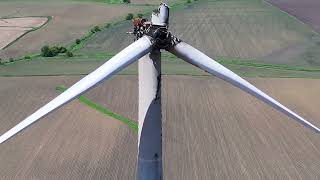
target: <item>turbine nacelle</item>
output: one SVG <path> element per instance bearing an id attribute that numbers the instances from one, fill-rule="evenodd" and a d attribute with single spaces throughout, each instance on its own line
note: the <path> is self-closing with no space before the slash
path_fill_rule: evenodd
<path id="1" fill-rule="evenodd" d="M 146 35 L 147 36 L 152 40 L 153 47 L 156 48 L 160 49 L 164 49 L 166 50 L 182 41 L 172 35 L 172 33 L 168 31 L 169 19 L 169 6 L 164 3 L 161 3 L 158 9 L 152 13 L 151 22 L 146 19 L 142 18 L 137 18 L 133 19 L 133 32 L 129 32 L 127 33 L 132 34 L 135 36 L 135 40 L 136 40 Z"/>
<path id="2" fill-rule="evenodd" d="M 151 18 L 152 25 L 161 26 L 168 26 L 169 22 L 169 6 L 167 4 L 163 3 L 161 3 L 157 11 L 152 13 L 152 17 Z"/>

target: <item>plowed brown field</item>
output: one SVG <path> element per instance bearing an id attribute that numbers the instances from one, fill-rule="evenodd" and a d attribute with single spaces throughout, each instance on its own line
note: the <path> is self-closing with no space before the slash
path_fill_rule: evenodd
<path id="1" fill-rule="evenodd" d="M 163 104 L 165 150 L 165 179 L 177 180 L 184 179 L 190 180 L 199 179 L 232 179 L 255 180 L 266 179 L 270 180 L 299 179 L 320 179 L 320 163 L 316 160 L 320 155 L 320 142 L 319 135 L 312 132 L 252 97 L 215 78 L 170 77 L 164 84 Z M 319 126 L 320 122 L 320 115 L 319 111 L 320 103 L 318 96 L 320 88 L 319 80 L 293 79 L 248 79 L 253 83 L 289 107 L 298 112 Z"/>
<path id="2" fill-rule="evenodd" d="M 34 28 L 40 27 L 42 25 L 47 22 L 48 18 L 38 17 L 26 17 L 24 18 L 12 18 L 0 19 L 0 50 L 4 48 L 9 44 L 18 38 Z"/>
<path id="3" fill-rule="evenodd" d="M 28 31 L 32 29 L 31 28 L 9 27 L 0 27 L 0 50 L 5 47 L 10 43 L 18 38 L 24 34 Z"/>
<path id="4" fill-rule="evenodd" d="M 0 155 L 1 159 L 0 168 L 0 179 L 5 179 L 10 180 L 15 179 L 19 180 L 26 179 L 70 179 L 78 180 L 82 179 L 86 180 L 91 179 L 132 179 L 135 175 L 135 165 L 137 140 L 134 132 L 125 125 L 111 118 L 107 117 L 75 100 L 70 104 L 45 118 L 3 145 L 0 149 Z M 80 77 L 68 78 L 69 77 L 60 78 L 51 78 L 43 77 L 41 78 L 0 78 L 0 125 L 0 132 L 3 133 L 39 107 L 57 95 L 54 86 L 60 84 L 69 84 Z"/>
<path id="5" fill-rule="evenodd" d="M 164 76 L 163 81 L 164 172 L 164 179 L 182 179 L 186 180 L 207 179 L 320 179 L 320 164 L 317 160 L 320 155 L 320 143 L 319 136 L 250 96 L 213 77 L 200 78 L 181 76 Z M 135 179 L 135 160 L 137 152 L 136 148 L 137 144 L 136 134 L 125 125 L 117 121 L 102 115 L 77 101 L 75 101 L 45 118 L 6 143 L 1 145 L 0 152 L 0 178 L 5 179 Z M 63 84 L 70 85 L 80 77 L 41 77 L 7 78 L 2 77 L 0 81 L 0 133 L 4 132 L 56 95 L 55 86 Z M 295 79 L 248 79 L 253 83 L 271 95 L 316 124 L 320 126 L 319 98 L 320 84 L 319 80 Z M 86 96 L 106 106 L 116 112 L 137 120 L 137 76 L 118 76 L 89 92 Z"/>
<path id="6" fill-rule="evenodd" d="M 318 0 L 302 0 L 304 1 L 298 0 L 266 0 L 279 7 L 283 10 L 287 12 L 296 17 L 305 23 L 311 25 L 316 31 L 320 32 L 320 1 Z"/>
<path id="7" fill-rule="evenodd" d="M 0 26 L 11 27 L 39 27 L 44 24 L 47 20 L 47 18 L 41 17 L 21 17 L 23 18 L 19 18 L 1 19 L 0 22 Z"/>

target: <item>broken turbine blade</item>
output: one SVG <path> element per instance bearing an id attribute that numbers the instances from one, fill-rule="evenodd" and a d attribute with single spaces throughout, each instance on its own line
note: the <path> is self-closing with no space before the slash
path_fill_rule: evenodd
<path id="1" fill-rule="evenodd" d="M 302 124 L 320 134 L 320 129 L 303 118 L 266 94 L 239 76 L 223 66 L 193 47 L 183 42 L 181 42 L 167 50 L 172 53 L 178 57 L 204 70 L 209 73 L 218 77 L 230 83 L 248 93 L 263 101 L 271 106 Z"/>

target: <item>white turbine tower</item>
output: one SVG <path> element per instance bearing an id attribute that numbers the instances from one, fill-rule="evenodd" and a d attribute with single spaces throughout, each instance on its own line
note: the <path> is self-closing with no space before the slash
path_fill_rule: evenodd
<path id="1" fill-rule="evenodd" d="M 316 132 L 319 133 L 320 129 L 309 122 L 294 112 L 284 106 L 251 84 L 198 50 L 180 40 L 171 34 L 168 30 L 169 9 L 166 4 L 161 3 L 157 13 L 153 13 L 151 22 L 144 22 L 136 28 L 134 34 L 138 37 L 136 41 L 116 55 L 104 64 L 72 86 L 54 99 L 1 136 L 0 137 L 0 144 L 4 142 L 28 126 L 92 88 L 104 81 L 134 62 L 140 59 L 139 64 L 139 141 L 138 146 L 139 150 L 138 157 L 137 180 L 162 180 L 162 138 L 161 115 L 161 58 L 160 50 L 167 50 L 185 61 L 194 65 L 205 71 L 222 79 L 263 101 L 283 113 Z"/>

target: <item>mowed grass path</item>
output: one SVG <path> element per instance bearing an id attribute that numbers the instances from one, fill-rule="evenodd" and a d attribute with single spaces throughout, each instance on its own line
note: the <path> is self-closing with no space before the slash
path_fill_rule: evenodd
<path id="1" fill-rule="evenodd" d="M 127 125 L 136 132 L 138 132 L 138 124 L 134 121 L 125 117 L 122 116 L 118 114 L 113 112 L 105 107 L 97 103 L 95 103 L 84 96 L 82 96 L 82 95 L 78 97 L 78 100 L 83 103 L 92 108 L 104 114 L 120 121 Z M 68 89 L 67 88 L 63 86 L 60 86 L 56 87 L 56 90 L 60 92 L 63 92 Z"/>

